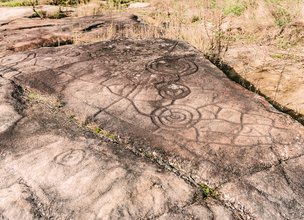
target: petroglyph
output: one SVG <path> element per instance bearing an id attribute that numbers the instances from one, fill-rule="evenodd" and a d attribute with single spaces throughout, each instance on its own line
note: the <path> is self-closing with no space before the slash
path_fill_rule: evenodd
<path id="1" fill-rule="evenodd" d="M 191 91 L 187 86 L 179 84 L 173 83 L 160 83 L 155 86 L 159 91 L 160 96 L 161 96 L 164 98 L 175 100 L 177 99 L 181 99 L 187 96 L 191 93 Z"/>
<path id="2" fill-rule="evenodd" d="M 167 40 L 143 41 L 117 40 L 89 45 L 75 46 L 48 49 L 43 48 L 26 53 L 6 57 L 4 61 L 0 61 L 1 75 L 19 83 L 60 98 L 64 104 L 63 110 L 71 113 L 83 123 L 94 122 L 100 127 L 131 139 L 131 143 L 140 143 L 133 147 L 141 152 L 159 152 L 171 166 L 175 165 L 196 181 L 219 187 L 220 191 L 226 195 L 225 200 L 226 204 L 236 204 L 231 201 L 240 198 L 241 206 L 257 219 L 300 219 L 303 215 L 304 194 L 303 187 L 299 185 L 304 166 L 299 165 L 296 172 L 293 165 L 289 165 L 293 172 L 292 178 L 287 177 L 284 163 L 304 157 L 304 129 L 301 125 L 286 115 L 277 111 L 261 97 L 248 91 L 227 79 L 224 74 L 212 65 L 195 49 L 184 43 Z M 86 153 L 68 147 L 57 152 L 52 157 L 52 165 L 64 169 L 77 169 L 92 160 Z M 294 192 L 280 194 L 280 188 L 275 187 L 276 181 L 286 188 L 285 192 Z M 268 175 L 270 180 L 269 184 L 258 186 L 262 179 Z M 123 167 L 121 171 L 122 178 L 128 178 Z M 257 183 L 249 179 L 253 176 L 259 176 Z M 75 52 L 76 56 L 68 57 L 67 55 Z M 257 194 L 257 200 L 249 195 Z M 284 209 L 286 214 L 280 212 Z"/>
<path id="3" fill-rule="evenodd" d="M 158 126 L 165 129 L 186 129 L 191 127 L 197 123 L 199 121 L 200 117 L 200 113 L 195 109 L 189 106 L 181 105 L 169 105 L 171 106 L 164 107 L 157 109 L 153 112 L 152 113 L 151 118 L 153 122 L 154 123 Z"/>
<path id="4" fill-rule="evenodd" d="M 54 159 L 54 161 L 59 164 L 66 166 L 73 166 L 77 165 L 82 162 L 86 155 L 86 151 L 85 151 L 81 149 L 72 149 L 57 155 Z"/>
<path id="5" fill-rule="evenodd" d="M 186 59 L 182 57 L 172 57 L 169 56 L 165 57 L 159 58 L 147 64 L 147 70 L 155 74 L 165 75 L 169 74 L 170 75 L 177 75 L 180 77 L 188 75 L 195 73 L 198 69 L 197 65 L 193 62 L 189 61 Z"/>
<path id="6" fill-rule="evenodd" d="M 7 139 L 2 139 L 1 146 L 13 146 L 14 149 L 8 148 L 4 157 L 0 162 L 0 216 L 4 219 L 50 219 L 54 218 L 65 219 L 69 218 L 76 219 L 93 219 L 97 218 L 108 219 L 124 218 L 131 219 L 156 218 L 162 215 L 169 214 L 175 210 L 181 211 L 181 217 L 188 219 L 192 216 L 200 217 L 199 211 L 191 212 L 187 208 L 191 206 L 195 190 L 184 181 L 173 174 L 165 171 L 160 167 L 146 162 L 119 146 L 102 143 L 100 139 L 84 138 L 83 131 L 73 125 L 68 128 L 64 128 L 65 119 L 44 109 L 32 109 L 32 116 L 23 119 L 15 128 L 15 132 Z M 27 130 L 36 119 L 40 123 L 34 125 L 38 132 L 32 133 Z M 206 211 L 206 215 L 212 214 L 206 207 L 198 205 L 200 209 Z M 232 213 L 226 209 L 222 214 L 227 214 L 232 217 Z M 53 116 L 57 117 L 57 121 L 49 118 Z M 213 205 L 219 205 L 216 201 Z"/>

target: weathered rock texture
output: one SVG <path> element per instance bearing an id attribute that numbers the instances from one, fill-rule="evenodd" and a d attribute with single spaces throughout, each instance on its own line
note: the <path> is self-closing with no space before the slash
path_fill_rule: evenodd
<path id="1" fill-rule="evenodd" d="M 14 91 L 14 87 L 9 80 L 0 77 L 0 134 L 4 133 L 11 129 L 14 125 L 21 117 L 16 110 L 15 106 L 17 105 L 16 100 L 12 100 L 11 97 Z"/>
<path id="2" fill-rule="evenodd" d="M 85 125 L 93 122 L 103 129 L 116 132 L 125 139 L 130 138 L 128 144 L 137 152 L 153 153 L 174 168 L 197 183 L 206 183 L 217 188 L 221 195 L 221 200 L 243 218 L 266 219 L 304 219 L 304 188 L 303 181 L 304 127 L 288 116 L 277 111 L 261 97 L 228 80 L 226 76 L 208 61 L 196 50 L 185 43 L 166 40 L 141 41 L 118 40 L 80 46 L 65 46 L 58 48 L 44 48 L 0 58 L 1 75 L 19 84 L 49 95 L 58 97 L 64 105 L 61 109 L 72 114 Z M 189 204 L 194 190 L 170 173 L 155 174 L 155 168 L 148 168 L 127 153 L 115 156 L 107 145 L 98 146 L 93 140 L 62 136 L 58 127 L 47 121 L 41 123 L 51 126 L 55 130 L 50 131 L 40 128 L 39 121 L 30 126 L 33 120 L 26 119 L 18 123 L 15 134 L 5 141 L 4 150 L 10 156 L 5 156 L 2 162 L 8 170 L 13 169 L 17 179 L 21 177 L 32 187 L 42 191 L 30 192 L 24 196 L 32 195 L 33 199 L 47 195 L 50 203 L 54 200 L 54 210 L 74 210 L 74 215 L 82 217 L 92 217 L 88 214 L 94 212 L 94 217 L 109 215 L 113 217 L 128 216 L 139 218 L 161 216 L 165 219 L 176 217 L 169 211 L 175 207 L 179 210 Z M 5 180 L 3 189 L 24 192 L 23 185 L 14 185 L 16 180 L 5 172 L 12 179 L 11 183 Z M 160 182 L 162 191 L 153 191 L 150 184 L 156 177 Z M 201 206 L 191 209 L 201 212 L 202 219 L 210 212 Z M 16 136 L 26 127 L 32 128 L 31 135 L 23 134 L 22 138 Z M 69 216 L 71 213 L 57 213 L 61 216 Z M 16 213 L 9 209 L 6 213 Z M 106 205 L 114 195 L 113 201 Z M 229 214 L 228 210 L 219 212 Z M 26 138 L 32 135 L 32 140 Z M 55 197 L 61 198 L 58 202 Z"/>
<path id="3" fill-rule="evenodd" d="M 21 18 L 28 17 L 32 16 L 34 13 L 33 8 L 30 6 L 26 7 L 0 7 L 0 26 L 5 25 L 10 22 Z M 59 6 L 43 5 L 40 6 L 36 6 L 36 10 L 41 11 L 41 10 L 46 12 L 47 14 L 51 14 L 59 11 Z"/>
<path id="4" fill-rule="evenodd" d="M 1 121 L 6 120 L 4 125 L 10 125 L 1 128 L 0 138 L 0 219 L 118 219 L 166 219 L 170 218 L 189 219 L 199 218 L 210 219 L 233 219 L 237 216 L 220 202 L 211 199 L 207 205 L 197 200 L 197 189 L 193 187 L 173 173 L 165 171 L 162 167 L 149 163 L 117 144 L 106 143 L 102 138 L 68 120 L 66 116 L 59 111 L 44 104 L 27 104 L 27 109 L 22 112 L 22 119 L 10 105 L 8 111 L 1 105 L 0 117 Z M 17 102 L 10 94 L 15 93 L 13 84 L 6 80 L 0 78 L 4 82 L 0 88 L 8 94 L 7 98 L 0 97 L 1 103 L 6 101 Z M 7 116 L 11 116 L 10 121 Z M 15 119 L 19 119 L 18 124 Z"/>
<path id="5" fill-rule="evenodd" d="M 70 17 L 59 19 L 22 18 L 10 21 L 3 25 L 0 25 L 0 57 L 17 52 L 24 51 L 41 47 L 59 46 L 67 44 L 78 43 L 84 41 L 100 41 L 100 39 L 105 39 L 109 37 L 122 36 L 126 29 L 139 27 L 141 26 L 137 20 L 137 17 L 129 14 L 120 14 L 122 15 L 110 16 L 89 16 L 77 18 Z"/>
<path id="6" fill-rule="evenodd" d="M 304 65 L 303 63 L 304 57 L 303 51 L 304 45 L 299 43 L 296 48 L 282 49 L 277 49 L 276 47 L 266 46 L 247 45 L 242 47 L 236 46 L 230 48 L 225 55 L 224 60 L 229 65 L 234 68 L 237 73 L 244 78 L 249 81 L 258 89 L 267 96 L 281 105 L 303 115 L 304 113 L 304 75 L 303 77 Z M 304 39 L 304 28 L 298 33 L 302 34 L 302 39 Z M 297 35 L 297 33 L 290 33 L 290 38 Z"/>

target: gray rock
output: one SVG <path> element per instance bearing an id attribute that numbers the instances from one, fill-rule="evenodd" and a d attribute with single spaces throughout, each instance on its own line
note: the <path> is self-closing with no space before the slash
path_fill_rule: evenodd
<path id="1" fill-rule="evenodd" d="M 231 81 L 196 50 L 187 44 L 169 40 L 117 40 L 79 46 L 65 46 L 58 48 L 45 48 L 17 54 L 0 59 L 0 66 L 3 77 L 46 94 L 58 97 L 64 104 L 62 110 L 75 115 L 76 119 L 84 125 L 94 123 L 103 129 L 116 132 L 136 154 L 151 155 L 179 172 L 181 176 L 192 180 L 197 185 L 202 182 L 217 188 L 220 193 L 222 203 L 198 207 L 190 202 L 194 190 L 178 178 L 169 173 L 155 174 L 157 169 L 153 166 L 146 168 L 145 162 L 139 162 L 127 153 L 119 157 L 113 156 L 109 146 L 100 146 L 103 153 L 92 153 L 99 145 L 90 140 L 81 141 L 58 134 L 52 130 L 35 136 L 28 140 L 12 138 L 16 142 L 7 142 L 16 150 L 4 161 L 7 169 L 12 168 L 28 182 L 60 199 L 57 205 L 68 208 L 62 210 L 75 210 L 74 215 L 82 217 L 91 217 L 88 213 L 100 216 L 145 218 L 149 217 L 170 218 L 196 218 L 194 217 L 226 219 L 234 218 L 247 219 L 303 219 L 303 184 L 302 177 L 304 166 L 301 162 L 304 151 L 304 127 L 285 114 L 280 113 L 261 97 L 245 89 Z M 155 191 L 151 184 L 156 181 L 162 188 Z M 37 140 L 32 148 L 25 144 Z M 110 194 L 103 193 L 108 185 Z M 21 146 L 26 146 L 23 153 Z"/>
<path id="2" fill-rule="evenodd" d="M 10 130 L 14 125 L 17 121 L 21 119 L 21 115 L 19 115 L 14 106 L 15 102 L 12 97 L 12 93 L 14 92 L 14 88 L 12 84 L 9 80 L 0 77 L 0 135 Z"/>

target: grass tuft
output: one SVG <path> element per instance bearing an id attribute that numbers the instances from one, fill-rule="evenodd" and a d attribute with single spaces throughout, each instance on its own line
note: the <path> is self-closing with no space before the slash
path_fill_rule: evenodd
<path id="1" fill-rule="evenodd" d="M 291 16 L 287 10 L 281 7 L 278 7 L 273 14 L 273 15 L 275 19 L 275 24 L 279 26 L 280 27 L 284 26 L 289 23 L 290 23 L 292 19 L 291 20 Z"/>
<path id="2" fill-rule="evenodd" d="M 201 185 L 200 183 L 200 188 L 203 198 L 206 199 L 210 197 L 216 198 L 218 197 L 218 193 L 215 189 L 210 187 L 203 183 Z"/>
<path id="3" fill-rule="evenodd" d="M 244 2 L 236 1 L 229 1 L 229 3 L 228 3 L 224 6 L 223 11 L 224 15 L 228 15 L 241 16 L 246 9 L 246 4 Z"/>
<path id="4" fill-rule="evenodd" d="M 114 143 L 120 143 L 120 139 L 118 135 L 114 133 L 112 133 L 103 129 L 99 128 L 100 127 L 96 127 L 92 129 L 94 133 L 101 135 L 109 140 Z"/>
<path id="5" fill-rule="evenodd" d="M 28 6 L 32 6 L 32 2 L 29 0 L 14 0 L 10 1 L 0 2 L 0 7 L 15 7 Z"/>

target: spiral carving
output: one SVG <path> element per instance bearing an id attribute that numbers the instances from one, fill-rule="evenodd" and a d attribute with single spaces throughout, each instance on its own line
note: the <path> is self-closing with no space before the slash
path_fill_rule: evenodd
<path id="1" fill-rule="evenodd" d="M 161 128 L 171 130 L 177 130 L 190 128 L 198 122 L 200 118 L 200 113 L 195 109 L 189 106 L 183 105 L 170 105 L 170 106 L 158 108 L 151 115 L 151 119 L 155 125 L 156 125 Z"/>
<path id="2" fill-rule="evenodd" d="M 190 61 L 183 58 L 175 57 L 163 57 L 150 62 L 147 66 L 147 70 L 151 72 L 151 73 L 164 75 L 165 74 L 173 75 L 184 76 L 189 75 L 195 73 L 198 69 L 197 65 L 194 63 Z"/>

